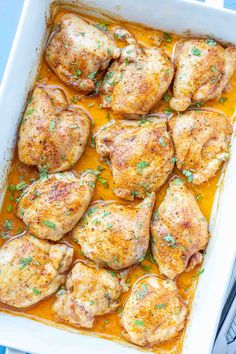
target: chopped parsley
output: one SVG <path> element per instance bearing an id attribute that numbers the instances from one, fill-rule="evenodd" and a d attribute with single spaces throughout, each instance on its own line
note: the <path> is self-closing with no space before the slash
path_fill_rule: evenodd
<path id="1" fill-rule="evenodd" d="M 15 186 L 16 191 L 17 190 L 18 191 L 24 189 L 26 187 L 26 183 L 27 182 L 23 181 L 19 183 Z"/>
<path id="2" fill-rule="evenodd" d="M 12 224 L 10 220 L 8 219 L 6 219 L 4 225 L 4 227 L 6 231 L 10 231 L 12 228 Z"/>
<path id="3" fill-rule="evenodd" d="M 56 227 L 55 223 L 52 222 L 48 220 L 44 220 L 43 223 L 44 225 L 52 229 L 55 229 Z"/>
<path id="4" fill-rule="evenodd" d="M 6 209 L 9 214 L 12 210 L 13 208 L 13 206 L 12 205 L 7 205 Z"/>
<path id="5" fill-rule="evenodd" d="M 211 46 L 216 46 L 217 44 L 217 42 L 215 40 L 211 39 L 207 39 L 205 40 L 208 45 Z"/>
<path id="6" fill-rule="evenodd" d="M 178 158 L 175 157 L 171 158 L 171 162 L 173 165 L 176 161 L 177 163 L 177 159 Z"/>
<path id="7" fill-rule="evenodd" d="M 227 101 L 227 98 L 225 97 L 221 97 L 219 100 L 220 103 L 223 103 Z"/>
<path id="8" fill-rule="evenodd" d="M 108 30 L 108 25 L 107 24 L 103 22 L 98 22 L 100 23 L 96 23 L 95 26 L 96 27 L 99 29 L 100 29 L 107 32 Z"/>
<path id="9" fill-rule="evenodd" d="M 29 257 L 20 259 L 19 261 L 20 267 L 21 270 L 31 263 L 32 259 L 32 258 L 30 255 Z"/>
<path id="10" fill-rule="evenodd" d="M 95 71 L 91 73 L 88 75 L 88 78 L 93 80 L 95 77 L 97 73 L 97 71 Z"/>
<path id="11" fill-rule="evenodd" d="M 25 112 L 25 116 L 27 116 L 31 115 L 34 111 L 34 109 L 30 109 Z"/>
<path id="12" fill-rule="evenodd" d="M 48 179 L 48 170 L 46 166 L 45 166 L 41 168 L 40 167 L 39 172 L 40 180 L 42 181 Z"/>
<path id="13" fill-rule="evenodd" d="M 216 66 L 214 65 L 212 66 L 211 67 L 211 71 L 215 73 L 217 70 Z"/>
<path id="14" fill-rule="evenodd" d="M 150 164 L 149 162 L 145 161 L 140 161 L 137 165 L 137 171 L 139 175 L 141 175 L 143 170 L 143 169 L 147 168 Z"/>
<path id="15" fill-rule="evenodd" d="M 134 197 L 136 197 L 140 194 L 138 192 L 134 190 L 135 191 L 131 191 L 131 195 Z"/>
<path id="16" fill-rule="evenodd" d="M 204 271 L 204 268 L 200 270 L 199 269 L 198 274 L 199 276 L 204 273 L 205 269 Z"/>
<path id="17" fill-rule="evenodd" d="M 170 115 L 174 112 L 173 111 L 171 108 L 166 108 L 164 112 L 165 114 Z"/>
<path id="18" fill-rule="evenodd" d="M 165 102 L 169 102 L 171 98 L 171 96 L 167 94 L 166 93 L 163 97 L 163 98 Z"/>
<path id="19" fill-rule="evenodd" d="M 148 289 L 146 284 L 142 284 L 142 289 L 138 291 L 137 290 L 136 298 L 138 299 L 142 299 L 144 295 L 145 296 L 148 292 Z"/>
<path id="20" fill-rule="evenodd" d="M 172 38 L 170 33 L 166 32 L 164 32 L 164 38 L 165 42 L 170 43 L 172 43 Z"/>
<path id="21" fill-rule="evenodd" d="M 192 49 L 191 52 L 193 55 L 197 56 L 201 56 L 201 51 L 197 48 L 196 47 Z"/>
<path id="22" fill-rule="evenodd" d="M 140 320 L 135 320 L 134 323 L 135 326 L 144 326 L 144 321 Z"/>
<path id="23" fill-rule="evenodd" d="M 171 234 L 167 234 L 167 235 L 163 237 L 163 241 L 164 239 L 169 245 L 170 246 L 174 246 L 176 244 L 175 240 Z"/>
<path id="24" fill-rule="evenodd" d="M 166 143 L 163 137 L 160 137 L 159 140 L 160 145 L 163 147 L 167 146 L 166 145 Z"/>
<path id="25" fill-rule="evenodd" d="M 51 121 L 49 127 L 50 132 L 54 132 L 56 123 L 55 121 Z"/>
<path id="26" fill-rule="evenodd" d="M 157 210 L 153 213 L 153 220 L 156 221 L 158 220 L 159 213 L 157 208 Z"/>
<path id="27" fill-rule="evenodd" d="M 187 181 L 190 183 L 193 182 L 194 177 L 192 172 L 189 170 L 183 170 L 183 174 L 187 177 Z"/>
<path id="28" fill-rule="evenodd" d="M 95 139 L 93 135 L 92 134 L 91 139 L 90 147 L 95 148 L 96 144 L 95 143 Z"/>
<path id="29" fill-rule="evenodd" d="M 155 309 L 162 309 L 166 308 L 166 304 L 162 303 L 164 304 L 161 304 L 155 305 Z"/>
<path id="30" fill-rule="evenodd" d="M 34 287 L 32 290 L 32 291 L 34 294 L 35 295 L 40 295 L 41 293 L 41 291 Z"/>
<path id="31" fill-rule="evenodd" d="M 80 77 L 82 73 L 83 72 L 79 69 L 75 69 L 74 67 L 74 72 L 76 77 Z"/>

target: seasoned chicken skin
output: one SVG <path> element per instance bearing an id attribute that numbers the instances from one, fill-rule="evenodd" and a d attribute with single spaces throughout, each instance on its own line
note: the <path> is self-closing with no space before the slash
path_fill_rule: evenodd
<path id="1" fill-rule="evenodd" d="M 156 119 L 147 119 L 140 122 L 130 121 L 118 121 L 107 126 L 100 131 L 96 137 L 96 149 L 103 159 L 109 160 L 115 186 L 114 192 L 117 196 L 128 200 L 132 200 L 136 197 L 141 198 L 145 198 L 149 192 L 158 190 L 165 182 L 172 171 L 173 167 L 172 158 L 174 154 L 173 144 L 166 128 L 166 124 L 164 120 Z"/>
<path id="2" fill-rule="evenodd" d="M 97 268 L 92 262 L 78 261 L 75 265 L 68 277 L 66 283 L 66 291 L 59 296 L 58 297 L 53 306 L 53 310 L 56 321 L 80 327 L 92 328 L 95 320 L 95 316 L 106 314 L 111 312 L 118 307 L 118 300 L 121 294 L 121 287 L 118 278 L 110 273 L 106 270 L 101 268 Z"/>
<path id="3" fill-rule="evenodd" d="M 173 117 L 170 122 L 171 133 L 175 147 L 177 162 L 177 167 L 188 177 L 188 181 L 197 184 L 207 181 L 210 177 L 214 176 L 219 168 L 223 161 L 227 160 L 230 141 L 231 137 L 232 129 L 231 125 L 226 117 L 222 114 L 203 110 L 199 111 L 188 111 L 183 114 Z"/>
<path id="4" fill-rule="evenodd" d="M 136 44 L 132 44 L 122 49 L 122 53 L 118 61 L 114 61 L 110 67 L 103 81 L 101 89 L 103 96 L 103 107 L 110 107 L 115 113 L 130 119 L 138 119 L 142 116 L 147 114 L 151 109 L 162 97 L 167 90 L 172 80 L 174 72 L 173 65 L 170 59 L 163 49 L 157 48 L 148 48 L 142 49 Z"/>
<path id="5" fill-rule="evenodd" d="M 124 336 L 132 342 L 141 346 L 151 346 L 166 341 L 170 340 L 177 336 L 184 327 L 187 315 L 187 310 L 180 296 L 175 282 L 168 280 L 161 279 L 154 275 L 149 275 L 140 279 L 134 286 L 131 293 L 126 302 L 122 314 L 121 323 L 125 330 Z"/>
<path id="6" fill-rule="evenodd" d="M 18 149 L 19 157 L 22 162 L 28 165 L 37 165 L 39 169 L 46 166 L 50 173 L 65 171 L 75 164 L 82 154 L 84 150 L 89 134 L 91 122 L 86 113 L 76 106 L 69 106 L 64 93 L 61 89 L 48 86 L 36 87 L 25 112 L 19 132 Z"/>
<path id="7" fill-rule="evenodd" d="M 65 272 L 69 270 L 73 256 L 73 248 L 65 244 L 52 244 L 47 241 L 38 239 L 29 234 L 23 236 L 15 237 L 4 244 L 0 249 L 0 301 L 8 305 L 18 308 L 25 308 L 31 306 L 57 291 L 60 286 L 65 282 L 66 278 Z"/>
<path id="8" fill-rule="evenodd" d="M 174 56 L 174 62 L 176 70 L 173 86 L 173 97 L 170 101 L 170 107 L 178 111 L 184 111 L 194 102 L 204 102 L 213 99 L 219 99 L 223 91 L 226 87 L 231 78 L 236 67 L 236 47 L 231 46 L 225 49 L 221 46 L 211 39 L 191 39 L 177 43 Z"/>
<path id="9" fill-rule="evenodd" d="M 119 269 L 126 268 L 140 261 L 145 256 L 149 243 L 150 222 L 155 199 L 155 194 L 153 193 L 137 206 L 119 204 L 115 202 L 107 202 L 100 201 L 90 206 L 83 218 L 75 228 L 72 234 L 74 241 L 80 244 L 83 254 L 96 263 L 102 265 L 106 265 L 114 269 Z"/>
<path id="10" fill-rule="evenodd" d="M 151 226 L 152 242 L 152 253 L 159 266 L 160 272 L 169 278 L 173 279 L 188 267 L 188 270 L 202 261 L 202 255 L 198 252 L 205 249 L 207 245 L 209 236 L 207 223 L 192 193 L 187 188 L 182 180 L 178 178 L 174 178 L 170 183 L 165 197 L 158 210 L 158 217 L 156 212 Z"/>
<path id="11" fill-rule="evenodd" d="M 91 200 L 95 187 L 96 176 L 92 173 L 85 173 L 78 179 L 73 172 L 67 172 L 49 175 L 48 179 L 42 180 L 37 180 L 34 184 L 30 185 L 18 203 L 17 216 L 22 219 L 27 226 L 29 231 L 33 234 L 42 239 L 47 239 L 55 241 L 60 239 L 73 228 L 83 215 Z"/>
<path id="12" fill-rule="evenodd" d="M 68 85 L 81 91 L 90 92 L 95 89 L 95 84 L 94 80 L 98 72 L 105 69 L 109 64 L 110 60 L 118 58 L 120 54 L 120 50 L 116 46 L 113 40 L 103 31 L 74 14 L 69 13 L 62 16 L 56 30 L 52 33 L 45 52 L 45 59 L 47 63 L 60 79 Z"/>

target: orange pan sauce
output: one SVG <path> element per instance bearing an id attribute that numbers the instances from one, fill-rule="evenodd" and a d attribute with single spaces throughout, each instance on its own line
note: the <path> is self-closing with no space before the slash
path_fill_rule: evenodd
<path id="1" fill-rule="evenodd" d="M 102 125 L 115 118 L 112 112 L 107 109 L 102 109 L 100 105 L 101 101 L 99 96 L 95 97 L 84 97 L 73 89 L 64 85 L 50 69 L 42 59 L 36 82 L 63 86 L 73 103 L 76 101 L 91 113 L 94 121 L 93 133 L 95 133 Z M 105 170 L 100 174 L 108 182 L 109 186 L 103 184 L 98 181 L 93 199 L 117 200 L 121 201 L 112 193 L 113 185 L 112 177 L 108 166 L 101 162 L 95 148 L 91 147 L 92 135 L 82 157 L 73 169 L 77 171 L 81 171 L 89 168 L 96 169 L 99 165 Z M 2 245 L 9 237 L 17 234 L 25 229 L 25 225 L 15 216 L 16 199 L 19 195 L 21 190 L 13 192 L 10 187 L 5 196 L 0 217 L 0 241 Z M 123 23 L 127 29 L 131 30 L 138 41 L 145 45 L 152 46 L 159 45 L 163 48 L 171 55 L 174 44 L 181 39 L 181 37 L 130 23 Z M 126 342 L 122 335 L 122 329 L 120 325 L 119 314 L 123 304 L 130 292 L 122 294 L 120 309 L 116 312 L 108 315 L 98 316 L 95 321 L 95 325 L 93 329 L 85 332 L 111 339 Z M 28 309 L 20 310 L 12 309 L 5 305 L 0 303 L 0 307 L 1 311 L 8 312 L 33 318 L 37 320 L 46 322 L 53 321 L 53 317 L 51 309 L 53 303 L 55 299 L 55 294 Z M 210 214 L 220 172 L 208 182 L 197 186 L 189 184 L 189 187 L 194 194 L 205 217 L 209 220 Z M 181 295 L 188 305 L 189 310 L 190 310 L 199 275 L 204 271 L 200 267 L 196 267 L 193 271 L 182 273 L 177 280 L 178 287 Z M 19 161 L 16 149 L 9 178 L 9 185 L 17 185 L 19 189 L 24 182 L 29 183 L 38 176 L 37 169 L 26 166 Z M 207 102 L 203 107 L 210 107 L 223 111 L 230 119 L 234 113 L 236 90 L 236 72 L 231 82 L 231 91 L 223 94 L 220 102 Z M 135 281 L 144 275 L 151 273 L 160 274 L 157 266 L 149 253 L 144 260 L 132 270 L 127 281 L 131 288 Z M 181 353 L 183 338 L 183 333 L 172 341 L 152 348 L 155 353 Z M 83 258 L 79 246 L 72 241 L 69 234 L 64 238 L 72 244 L 75 250 L 75 259 Z M 157 197 L 156 206 L 159 206 L 166 193 L 167 183 L 157 192 Z M 163 99 L 154 110 L 157 112 L 164 112 L 170 105 Z M 68 10 L 61 9 L 55 17 L 55 23 L 59 21 L 60 17 Z M 97 23 L 102 22 L 91 16 L 85 15 L 81 15 L 91 21 Z M 117 46 L 124 46 L 121 42 L 117 41 Z M 109 30 L 109 21 L 104 21 L 108 26 Z M 179 174 L 176 169 L 173 174 Z"/>

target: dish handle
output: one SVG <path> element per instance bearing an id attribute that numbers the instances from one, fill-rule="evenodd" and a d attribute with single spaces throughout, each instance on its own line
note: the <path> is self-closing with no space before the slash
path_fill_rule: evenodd
<path id="1" fill-rule="evenodd" d="M 205 3 L 210 6 L 219 8 L 223 8 L 224 6 L 224 0 L 205 0 Z"/>
<path id="2" fill-rule="evenodd" d="M 11 348 L 7 347 L 5 353 L 6 354 L 25 354 L 27 353 Z"/>

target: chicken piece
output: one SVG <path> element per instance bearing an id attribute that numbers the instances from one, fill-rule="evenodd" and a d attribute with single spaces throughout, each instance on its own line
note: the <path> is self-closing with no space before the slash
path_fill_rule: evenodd
<path id="1" fill-rule="evenodd" d="M 158 210 L 158 217 L 156 212 L 151 226 L 152 242 L 152 252 L 155 259 L 158 264 L 161 273 L 171 279 L 185 271 L 190 261 L 190 265 L 195 266 L 202 261 L 202 255 L 198 252 L 206 248 L 209 238 L 207 222 L 200 209 L 193 195 L 187 188 L 182 180 L 178 178 L 174 178 L 170 183 L 165 197 Z"/>
<path id="2" fill-rule="evenodd" d="M 38 239 L 30 234 L 15 237 L 5 243 L 0 250 L 0 301 L 10 306 L 18 308 L 26 308 L 36 303 L 57 291 L 60 286 L 65 282 L 66 278 L 65 272 L 69 270 L 73 256 L 73 248 L 63 243 L 53 244 L 47 241 Z"/>
<path id="3" fill-rule="evenodd" d="M 141 346 L 152 346 L 172 339 L 177 336 L 184 327 L 187 315 L 187 310 L 185 305 L 179 294 L 176 284 L 173 281 L 161 279 L 154 275 L 147 275 L 139 280 L 134 286 L 131 293 L 126 302 L 122 314 L 121 323 L 125 330 L 124 335 L 130 341 Z"/>
<path id="4" fill-rule="evenodd" d="M 66 283 L 66 291 L 59 295 L 53 306 L 53 310 L 56 321 L 62 323 L 69 324 L 80 327 L 92 328 L 95 320 L 95 316 L 106 314 L 111 312 L 117 308 L 119 298 L 121 294 L 121 288 L 117 276 L 104 269 L 98 268 L 91 262 L 83 261 L 79 260 L 75 265 L 68 277 Z"/>
<path id="5" fill-rule="evenodd" d="M 155 194 L 153 193 L 137 206 L 118 204 L 115 202 L 100 201 L 90 206 L 85 215 L 73 231 L 72 236 L 74 241 L 80 244 L 83 254 L 96 263 L 100 265 L 106 265 L 113 269 L 121 269 L 129 267 L 144 258 L 149 244 L 149 236 L 150 222 L 155 200 Z"/>
<path id="6" fill-rule="evenodd" d="M 172 141 L 167 131 L 165 120 L 150 118 L 140 122 L 130 121 L 118 121 L 106 126 L 106 129 L 103 127 L 96 137 L 96 147 L 98 152 L 102 158 L 110 160 L 110 164 L 115 186 L 114 192 L 117 196 L 128 200 L 132 200 L 136 197 L 141 198 L 145 198 L 150 192 L 158 190 L 165 182 L 172 171 L 174 165 L 172 159 L 174 152 Z"/>
<path id="7" fill-rule="evenodd" d="M 213 99 L 219 99 L 222 93 L 232 76 L 236 66 L 236 47 L 231 46 L 225 49 L 221 46 L 211 39 L 191 39 L 177 43 L 174 56 L 174 62 L 176 70 L 173 88 L 173 97 L 170 101 L 171 108 L 180 111 L 184 111 L 194 102 L 204 102 Z"/>
<path id="8" fill-rule="evenodd" d="M 101 91 L 103 96 L 103 107 L 111 107 L 114 113 L 118 114 L 130 119 L 138 119 L 142 116 L 147 114 L 157 103 L 162 97 L 167 90 L 172 80 L 174 72 L 173 65 L 170 59 L 163 49 L 157 48 L 146 48 L 142 49 L 136 44 L 132 44 L 122 49 L 122 53 L 118 61 L 114 61 L 110 67 L 104 79 L 101 87 Z"/>
<path id="9" fill-rule="evenodd" d="M 73 228 L 83 215 L 91 200 L 95 187 L 96 176 L 92 173 L 85 173 L 79 178 L 76 177 L 72 171 L 61 174 L 59 173 L 50 175 L 46 180 L 37 180 L 36 182 L 29 186 L 25 193 L 21 198 L 18 204 L 17 211 L 17 216 L 22 219 L 28 228 L 29 232 L 42 239 L 48 239 L 54 241 L 56 241 L 60 239 Z"/>
<path id="10" fill-rule="evenodd" d="M 177 162 L 177 166 L 189 180 L 187 181 L 197 184 L 204 182 L 215 175 L 223 161 L 227 160 L 229 155 L 228 151 L 231 137 L 232 129 L 231 125 L 223 114 L 203 110 L 199 111 L 189 111 L 177 116 L 173 117 L 170 122 L 171 133 L 175 147 Z"/>
<path id="11" fill-rule="evenodd" d="M 36 87 L 25 112 L 22 122 L 19 134 L 18 149 L 19 157 L 22 162 L 28 165 L 37 165 L 39 169 L 46 167 L 50 173 L 60 172 L 68 169 L 76 163 L 84 151 L 89 135 L 91 122 L 87 114 L 81 108 L 74 106 L 69 106 L 62 89 L 50 88 L 49 85 L 44 87 Z"/>
<path id="12" fill-rule="evenodd" d="M 116 46 L 113 40 L 109 37 L 107 33 L 95 26 L 90 24 L 80 17 L 74 14 L 69 13 L 62 16 L 56 30 L 51 35 L 45 53 L 45 60 L 50 67 L 62 81 L 76 89 L 82 91 L 89 93 L 95 89 L 95 79 L 98 72 L 106 69 L 109 64 L 110 60 L 118 58 L 120 54 L 120 50 Z"/>

